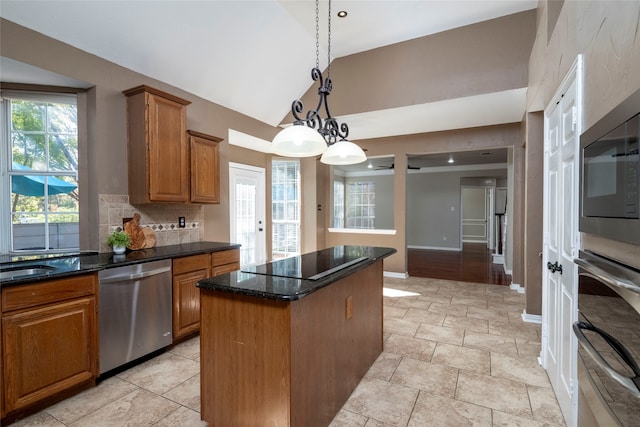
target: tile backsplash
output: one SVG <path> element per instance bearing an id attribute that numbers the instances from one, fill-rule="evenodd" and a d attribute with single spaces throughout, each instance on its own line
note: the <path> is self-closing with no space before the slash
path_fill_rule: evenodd
<path id="1" fill-rule="evenodd" d="M 132 218 L 136 212 L 140 214 L 140 223 L 142 227 L 149 226 L 154 230 L 156 239 L 156 246 L 163 246 L 176 244 L 197 242 L 203 240 L 203 206 L 197 205 L 166 205 L 158 204 L 134 206 L 130 205 L 128 195 L 101 194 L 99 197 L 100 227 L 99 233 L 100 237 L 100 252 L 112 252 L 106 241 L 108 236 L 112 231 L 123 228 L 123 218 Z M 186 218 L 186 228 L 178 228 L 178 219 L 181 216 Z"/>

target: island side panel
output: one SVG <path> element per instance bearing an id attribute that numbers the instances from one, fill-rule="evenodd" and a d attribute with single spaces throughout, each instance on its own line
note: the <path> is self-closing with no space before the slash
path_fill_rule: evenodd
<path id="1" fill-rule="evenodd" d="M 201 418 L 213 427 L 222 426 L 288 426 L 290 418 L 290 378 L 289 303 L 210 290 L 201 289 Z"/>
<path id="2" fill-rule="evenodd" d="M 383 349 L 383 276 L 382 259 L 373 264 L 313 293 L 291 304 L 291 426 L 328 426 Z"/>

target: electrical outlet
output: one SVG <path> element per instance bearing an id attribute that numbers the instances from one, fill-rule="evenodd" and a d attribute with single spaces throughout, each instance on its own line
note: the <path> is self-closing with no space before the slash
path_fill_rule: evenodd
<path id="1" fill-rule="evenodd" d="M 181 228 L 185 228 L 186 226 L 186 224 L 185 217 L 180 216 L 178 219 L 178 227 Z"/>

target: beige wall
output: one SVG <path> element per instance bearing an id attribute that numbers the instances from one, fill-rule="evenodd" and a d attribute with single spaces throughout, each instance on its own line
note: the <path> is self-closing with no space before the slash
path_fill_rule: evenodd
<path id="1" fill-rule="evenodd" d="M 542 300 L 542 256 L 543 230 L 543 150 L 544 120 L 542 112 L 527 113 L 525 126 L 526 144 L 526 153 L 524 179 L 525 183 L 524 200 L 524 251 L 523 256 L 524 272 L 523 277 L 524 281 L 520 284 L 525 287 L 525 311 L 529 314 L 540 315 Z"/>
<path id="2" fill-rule="evenodd" d="M 336 59 L 331 63 L 331 74 L 333 89 L 330 98 L 331 112 L 335 116 L 425 103 L 526 87 L 528 60 L 535 33 L 535 11 L 531 10 L 447 31 Z M 317 104 L 317 85 L 310 88 L 302 98 L 303 104 L 307 107 Z M 282 122 L 289 123 L 293 120 L 289 114 Z"/>
<path id="3" fill-rule="evenodd" d="M 547 17 L 548 2 L 543 0 L 538 5 L 538 29 L 529 64 L 528 112 L 540 111 L 545 108 L 578 54 L 584 54 L 583 130 L 587 129 L 619 103 L 640 87 L 640 33 L 637 28 L 640 17 L 640 1 L 565 1 L 559 13 L 552 34 L 548 37 L 551 26 Z M 582 234 L 582 247 L 606 254 L 640 268 L 640 246 L 616 242 L 595 236 Z M 527 146 L 530 151 L 534 144 L 542 144 L 542 139 L 538 132 L 532 130 Z M 538 117 L 533 127 L 540 127 Z M 533 180 L 531 186 L 537 185 Z"/>

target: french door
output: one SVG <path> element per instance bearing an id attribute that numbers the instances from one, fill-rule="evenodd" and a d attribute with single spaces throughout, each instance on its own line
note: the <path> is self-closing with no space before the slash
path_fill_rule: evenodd
<path id="1" fill-rule="evenodd" d="M 231 240 L 242 245 L 240 249 L 240 263 L 242 267 L 253 265 L 263 264 L 266 260 L 265 219 L 265 169 L 236 163 L 229 162 Z"/>

